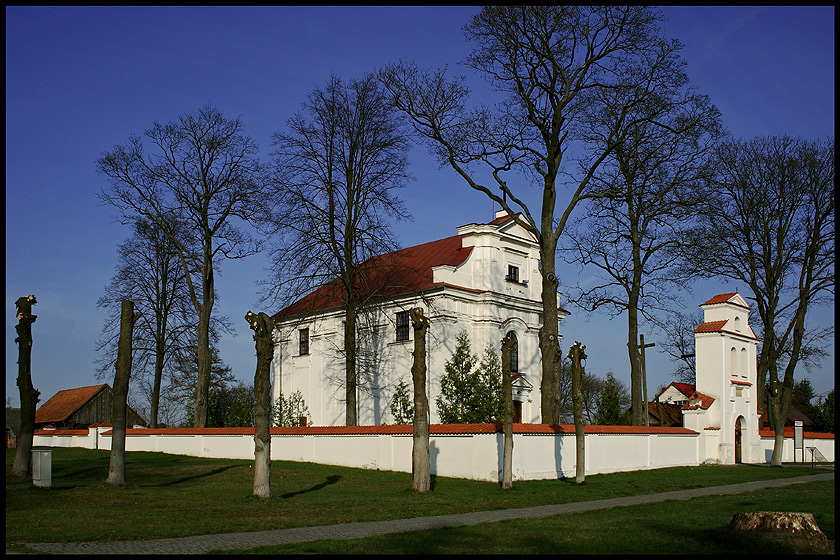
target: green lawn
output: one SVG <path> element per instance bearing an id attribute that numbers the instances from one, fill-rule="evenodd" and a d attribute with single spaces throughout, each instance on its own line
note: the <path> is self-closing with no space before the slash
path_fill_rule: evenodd
<path id="1" fill-rule="evenodd" d="M 825 472 L 808 468 L 773 468 L 765 466 L 697 466 L 592 476 L 580 487 L 571 480 L 516 482 L 513 490 L 503 492 L 497 484 L 433 476 L 433 492 L 417 495 L 410 491 L 411 474 L 279 461 L 273 464 L 271 481 L 275 498 L 264 503 L 252 497 L 252 461 L 211 459 L 143 452 L 127 452 L 127 488 L 116 488 L 103 484 L 108 472 L 109 452 L 67 448 L 54 448 L 52 454 L 53 488 L 42 489 L 9 477 L 15 450 L 6 450 L 6 542 L 69 542 L 162 538 L 223 532 L 246 531 L 410 517 L 580 501 Z"/>
<path id="2" fill-rule="evenodd" d="M 727 496 L 714 496 L 553 516 L 548 518 L 516 520 L 465 527 L 407 533 L 340 541 L 320 541 L 236 551 L 237 554 L 471 554 L 478 552 L 485 554 L 748 554 L 834 553 L 833 542 L 817 547 L 798 539 L 772 538 L 766 534 L 735 535 L 728 527 L 732 516 L 736 511 L 808 511 L 814 514 L 818 524 L 829 539 L 834 540 L 834 482 L 815 482 L 789 487 L 762 490 Z"/>

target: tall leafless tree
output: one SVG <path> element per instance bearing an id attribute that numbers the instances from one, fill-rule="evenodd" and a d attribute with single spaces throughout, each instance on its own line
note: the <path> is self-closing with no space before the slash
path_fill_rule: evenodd
<path id="1" fill-rule="evenodd" d="M 35 415 L 40 392 L 33 387 L 31 375 L 31 351 L 33 343 L 31 327 L 38 317 L 32 314 L 32 306 L 38 303 L 34 295 L 18 298 L 15 303 L 18 322 L 16 326 L 17 337 L 15 341 L 18 345 L 19 352 L 17 385 L 19 389 L 21 405 L 21 421 L 16 450 L 11 475 L 15 477 L 26 478 L 30 476 L 31 468 L 31 451 L 33 446 Z"/>
<path id="2" fill-rule="evenodd" d="M 769 378 L 769 415 L 775 431 L 775 443 L 771 464 L 780 466 L 786 419 L 794 384 L 794 373 L 810 328 L 805 326 L 808 312 L 815 304 L 834 302 L 835 237 L 834 220 L 835 196 L 835 151 L 833 139 L 814 141 L 784 136 L 725 142 L 717 151 L 715 177 L 712 183 L 714 196 L 703 209 L 701 226 L 688 236 L 684 250 L 690 264 L 686 272 L 730 278 L 743 283 L 750 289 L 761 324 L 762 334 L 758 365 L 758 403 L 765 403 L 764 388 Z"/>
<path id="3" fill-rule="evenodd" d="M 163 231 L 153 223 L 146 220 L 140 220 L 134 224 L 135 234 L 118 247 L 119 260 L 115 274 L 105 289 L 105 293 L 97 302 L 97 307 L 115 310 L 105 324 L 96 349 L 101 352 L 99 372 L 105 376 L 113 370 L 116 359 L 119 334 L 121 302 L 125 299 L 132 300 L 141 317 L 134 329 L 133 384 L 135 388 L 149 387 L 148 399 L 150 407 L 149 428 L 157 428 L 164 370 L 174 354 L 187 343 L 187 330 L 195 328 L 195 321 L 190 321 L 186 277 L 174 246 Z M 146 374 L 150 366 L 152 370 L 152 382 L 145 382 Z"/>
<path id="4" fill-rule="evenodd" d="M 134 312 L 134 303 L 130 300 L 123 300 L 121 307 L 120 332 L 112 399 L 112 419 L 113 428 L 110 455 L 109 472 L 105 483 L 120 487 L 126 485 L 125 468 L 125 443 L 127 423 L 127 399 L 132 366 L 132 352 L 133 330 L 139 314 Z"/>
<path id="5" fill-rule="evenodd" d="M 556 364 L 559 351 L 558 324 L 558 282 L 555 259 L 558 241 L 575 206 L 583 199 L 599 195 L 590 182 L 604 160 L 621 141 L 616 130 L 603 130 L 601 136 L 610 140 L 604 144 L 588 142 L 580 127 L 583 121 L 602 109 L 618 115 L 617 123 L 623 130 L 649 115 L 631 115 L 628 110 L 646 101 L 654 92 L 664 41 L 658 38 L 656 24 L 662 15 L 643 6 L 551 6 L 484 6 L 465 28 L 466 37 L 478 45 L 465 64 L 483 75 L 506 98 L 493 109 L 467 109 L 469 93 L 462 79 L 448 80 L 444 71 L 426 72 L 404 62 L 387 67 L 379 74 L 395 105 L 409 116 L 416 132 L 425 138 L 441 161 L 456 171 L 470 187 L 485 194 L 510 214 L 539 244 L 541 261 L 543 321 L 539 342 L 542 357 L 541 416 L 543 423 L 556 423 L 560 415 Z M 528 190 L 536 184 L 541 195 L 538 209 L 534 213 Z M 470 167 L 479 162 L 492 182 L 485 184 L 480 174 Z M 568 151 L 577 156 L 577 163 L 563 161 Z"/>
<path id="6" fill-rule="evenodd" d="M 97 161 L 98 171 L 110 179 L 111 189 L 100 193 L 100 198 L 118 209 L 121 221 L 132 223 L 141 218 L 153 223 L 165 233 L 177 252 L 185 274 L 190 300 L 197 316 L 198 376 L 195 391 L 194 425 L 204 428 L 207 417 L 211 362 L 209 330 L 215 302 L 215 272 L 222 258 L 241 258 L 258 252 L 260 244 L 240 227 L 240 221 L 253 219 L 265 181 L 265 170 L 256 157 L 257 147 L 249 137 L 243 135 L 243 123 L 238 119 L 228 119 L 215 107 L 207 106 L 166 124 L 157 123 L 144 134 L 154 150 L 146 155 L 142 139 L 133 135 L 126 145 L 118 145 Z M 183 230 L 192 233 L 186 241 L 182 235 Z M 177 231 L 173 230 L 174 223 L 182 225 Z"/>
<path id="7" fill-rule="evenodd" d="M 389 218 L 404 219 L 408 214 L 395 192 L 407 181 L 406 138 L 396 112 L 388 105 L 373 75 L 346 83 L 333 75 L 324 88 L 315 89 L 304 104 L 304 113 L 299 113 L 288 121 L 287 130 L 274 135 L 276 180 L 268 222 L 280 241 L 272 252 L 272 280 L 266 284 L 269 298 L 283 294 L 288 303 L 317 288 L 337 279 L 340 289 L 334 292 L 344 307 L 345 409 L 346 425 L 357 425 L 357 337 L 359 314 L 372 294 L 373 281 L 360 265 L 372 256 L 391 251 L 397 247 L 387 223 Z"/>
<path id="8" fill-rule="evenodd" d="M 680 230 L 687 226 L 702 195 L 709 171 L 708 158 L 722 134 L 719 114 L 708 98 L 689 89 L 683 62 L 678 58 L 679 43 L 662 43 L 655 71 L 650 76 L 655 82 L 652 95 L 634 105 L 624 100 L 623 96 L 637 97 L 635 93 L 621 90 L 608 91 L 611 100 L 604 102 L 605 107 L 622 107 L 622 112 L 598 110 L 584 126 L 591 142 L 605 146 L 616 145 L 592 180 L 596 188 L 611 195 L 585 202 L 587 213 L 570 227 L 565 261 L 595 268 L 599 275 L 595 284 L 579 285 L 573 300 L 589 313 L 604 308 L 612 315 L 627 313 L 627 344 L 631 376 L 631 424 L 644 425 L 644 405 L 640 348 L 638 344 L 640 318 L 656 324 L 656 315 L 667 312 L 660 302 L 672 301 L 671 291 L 682 286 L 674 274 Z"/>

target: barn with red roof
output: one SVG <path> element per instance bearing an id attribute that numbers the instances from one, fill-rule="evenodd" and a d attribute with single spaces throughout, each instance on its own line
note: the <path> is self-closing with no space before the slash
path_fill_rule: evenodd
<path id="1" fill-rule="evenodd" d="M 408 311 L 419 306 L 430 320 L 427 342 L 428 390 L 432 423 L 439 420 L 435 404 L 445 363 L 452 356 L 458 332 L 467 331 L 473 353 L 481 355 L 488 344 L 497 350 L 504 335 L 516 338 L 514 397 L 517 422 L 539 422 L 540 355 L 537 335 L 542 324 L 541 277 L 539 270 L 539 248 L 532 236 L 505 212 L 498 212 L 492 222 L 459 226 L 455 235 L 375 257 L 360 265 L 360 291 L 368 306 L 358 330 L 358 423 L 366 426 L 393 423 L 390 407 L 397 384 L 404 381 L 410 388 L 413 338 Z M 275 400 L 300 390 L 315 425 L 344 425 L 345 417 L 342 292 L 337 278 L 273 315 L 277 329 L 272 382 Z M 569 313 L 559 309 L 560 320 Z"/>

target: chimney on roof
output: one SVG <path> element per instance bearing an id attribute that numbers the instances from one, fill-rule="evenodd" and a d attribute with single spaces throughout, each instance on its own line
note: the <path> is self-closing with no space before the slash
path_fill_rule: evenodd
<path id="1" fill-rule="evenodd" d="M 507 210 L 502 209 L 495 212 L 495 219 L 506 217 L 509 215 L 507 211 Z"/>

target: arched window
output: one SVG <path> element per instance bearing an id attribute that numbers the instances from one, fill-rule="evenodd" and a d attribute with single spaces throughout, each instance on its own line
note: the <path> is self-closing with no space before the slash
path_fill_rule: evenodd
<path id="1" fill-rule="evenodd" d="M 733 346 L 730 351 L 730 372 L 732 376 L 737 375 L 738 371 L 737 370 L 738 363 L 737 358 L 737 351 Z"/>
<path id="2" fill-rule="evenodd" d="M 742 348 L 740 353 L 741 355 L 741 369 L 740 371 L 741 375 L 746 377 L 748 374 L 748 363 L 747 352 L 746 348 Z"/>
<path id="3" fill-rule="evenodd" d="M 516 334 L 512 331 L 505 335 L 514 341 L 514 343 L 511 352 L 511 360 L 510 369 L 511 373 L 518 373 L 518 340 Z"/>
<path id="4" fill-rule="evenodd" d="M 735 331 L 740 332 L 741 328 L 741 318 L 736 316 L 734 320 L 734 327 Z"/>

